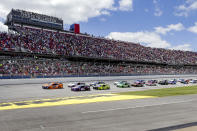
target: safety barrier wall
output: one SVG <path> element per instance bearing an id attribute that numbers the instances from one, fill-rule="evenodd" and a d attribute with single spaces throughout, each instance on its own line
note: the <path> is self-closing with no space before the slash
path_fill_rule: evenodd
<path id="1" fill-rule="evenodd" d="M 14 76 L 12 75 L 8 75 L 0 76 L 0 79 L 23 79 L 38 78 L 54 78 L 69 77 L 97 77 L 112 76 L 134 76 L 149 75 L 192 75 L 190 74 L 166 74 L 168 73 L 164 74 L 155 73 L 153 74 L 146 74 L 143 73 L 139 74 L 93 74 L 89 75 L 91 74 L 81 75 L 75 75 L 77 74 L 73 75 L 65 75 L 49 76 L 41 76 L 43 75 L 35 76 L 28 76 L 18 75 Z M 193 75 L 195 75 L 194 73 Z"/>

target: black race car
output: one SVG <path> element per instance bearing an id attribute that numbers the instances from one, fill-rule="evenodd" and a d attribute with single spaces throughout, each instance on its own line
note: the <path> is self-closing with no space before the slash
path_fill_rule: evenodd
<path id="1" fill-rule="evenodd" d="M 168 80 L 162 80 L 164 81 L 159 81 L 159 83 L 157 84 L 164 85 L 168 85 L 168 83 L 169 85 Z"/>
<path id="2" fill-rule="evenodd" d="M 71 90 L 72 91 L 90 91 L 91 90 L 89 85 L 77 85 L 79 86 L 72 87 Z"/>

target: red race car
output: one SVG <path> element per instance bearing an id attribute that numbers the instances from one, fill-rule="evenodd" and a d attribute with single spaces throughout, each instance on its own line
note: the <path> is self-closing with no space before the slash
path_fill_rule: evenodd
<path id="1" fill-rule="evenodd" d="M 137 81 L 133 83 L 132 86 L 137 87 L 143 87 L 145 85 L 141 82 Z"/>
<path id="2" fill-rule="evenodd" d="M 149 86 L 156 86 L 156 83 L 153 81 L 151 80 L 147 82 L 146 85 Z"/>

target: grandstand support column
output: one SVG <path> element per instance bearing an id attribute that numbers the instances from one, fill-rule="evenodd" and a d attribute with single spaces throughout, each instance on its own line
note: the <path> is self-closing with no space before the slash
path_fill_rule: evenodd
<path id="1" fill-rule="evenodd" d="M 95 68 L 95 59 L 93 59 L 93 68 Z M 94 72 L 93 73 L 96 77 L 97 74 Z"/>
<path id="2" fill-rule="evenodd" d="M 121 72 L 120 68 L 119 69 L 119 73 L 122 77 L 122 70 Z M 121 62 L 119 63 L 118 63 L 117 67 L 118 67 L 122 66 L 121 65 Z"/>
<path id="3" fill-rule="evenodd" d="M 101 65 L 99 69 L 100 70 L 99 73 L 99 82 L 101 79 L 101 73 L 102 69 L 101 68 L 102 64 L 102 60 L 100 64 Z"/>
<path id="4" fill-rule="evenodd" d="M 108 76 L 111 76 L 111 72 L 110 69 L 108 74 L 110 75 Z M 109 68 L 110 66 L 110 58 L 109 60 Z"/>
<path id="5" fill-rule="evenodd" d="M 80 76 L 79 71 L 80 66 L 78 56 L 77 59 L 77 77 L 79 77 Z"/>

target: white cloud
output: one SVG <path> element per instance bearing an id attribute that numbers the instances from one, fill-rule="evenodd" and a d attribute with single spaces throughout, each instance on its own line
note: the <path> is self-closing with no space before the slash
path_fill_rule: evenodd
<path id="1" fill-rule="evenodd" d="M 157 0 L 153 0 L 153 2 L 155 6 L 155 10 L 154 15 L 156 16 L 160 16 L 164 13 L 163 12 L 160 8 L 158 4 L 158 1 Z"/>
<path id="2" fill-rule="evenodd" d="M 115 0 L 30 0 L 32 1 L 24 0 L 4 0 L 0 2 L 0 14 L 4 19 L 7 14 L 8 14 L 11 9 L 11 8 L 20 9 L 31 11 L 33 11 L 39 13 L 50 15 L 62 18 L 64 20 L 64 24 L 70 24 L 80 22 L 87 22 L 89 18 L 91 18 L 103 15 L 110 15 L 111 11 L 119 11 L 119 10 L 123 11 L 127 11 L 132 9 L 133 0 L 118 0 L 119 4 L 120 7 L 115 7 Z"/>
<path id="3" fill-rule="evenodd" d="M 169 43 L 161 38 L 157 33 L 151 32 L 123 32 L 125 33 L 117 32 L 111 32 L 107 37 L 107 38 L 119 40 L 131 42 L 142 43 L 146 44 L 146 46 L 160 48 L 166 48 L 170 47 L 170 43 Z"/>
<path id="4" fill-rule="evenodd" d="M 132 10 L 133 2 L 133 0 L 120 0 L 119 3 L 119 9 L 123 11 L 127 11 Z"/>
<path id="5" fill-rule="evenodd" d="M 192 51 L 191 45 L 187 43 L 182 44 L 175 46 L 174 46 L 166 40 L 162 39 L 161 34 L 165 34 L 168 32 L 172 31 L 172 30 L 176 31 L 180 31 L 185 29 L 185 27 L 180 23 L 176 24 L 171 24 L 166 26 L 166 28 L 159 26 L 161 27 L 156 27 L 154 28 L 155 30 L 151 32 L 152 31 L 148 31 L 132 32 L 112 32 L 107 35 L 106 38 L 118 40 L 132 42 L 139 43 L 144 45 L 148 47 L 161 48 L 171 49 L 178 50 L 188 51 Z M 195 25 L 195 27 L 197 33 L 197 23 L 196 21 Z"/>
<path id="6" fill-rule="evenodd" d="M 100 18 L 100 21 L 105 22 L 107 20 L 104 18 Z"/>
<path id="7" fill-rule="evenodd" d="M 8 27 L 5 25 L 0 21 L 0 32 L 7 32 L 8 31 Z"/>
<path id="8" fill-rule="evenodd" d="M 188 28 L 188 31 L 195 33 L 197 33 L 197 21 L 194 26 Z"/>
<path id="9" fill-rule="evenodd" d="M 191 45 L 189 44 L 183 44 L 175 46 L 173 46 L 168 42 L 162 39 L 159 34 L 152 32 L 112 32 L 107 36 L 106 37 L 106 38 L 118 40 L 132 42 L 143 44 L 148 47 L 160 48 L 164 48 L 176 50 L 191 51 L 192 51 Z"/>
<path id="10" fill-rule="evenodd" d="M 157 16 L 161 16 L 163 13 L 159 7 L 156 7 L 155 10 L 154 15 Z"/>
<path id="11" fill-rule="evenodd" d="M 6 9 L 3 5 L 2 6 L 0 2 L 0 17 L 5 18 L 6 18 L 7 14 L 9 11 L 10 10 Z"/>
<path id="12" fill-rule="evenodd" d="M 192 51 L 191 45 L 189 44 L 184 44 L 176 46 L 175 46 L 169 49 L 179 50 L 188 51 Z"/>
<path id="13" fill-rule="evenodd" d="M 176 12 L 174 14 L 177 16 L 183 16 L 187 17 L 191 11 L 193 11 L 197 10 L 197 0 L 186 0 L 187 1 L 183 4 L 178 6 L 179 7 L 174 7 L 176 8 Z"/>
<path id="14" fill-rule="evenodd" d="M 157 7 L 155 10 L 154 15 L 157 16 L 161 16 L 163 13 L 160 8 Z"/>
<path id="15" fill-rule="evenodd" d="M 155 32 L 161 34 L 167 34 L 165 33 L 169 32 L 173 30 L 176 31 L 180 31 L 185 29 L 185 27 L 181 24 L 183 23 L 179 23 L 177 24 L 171 24 L 166 27 L 160 27 L 162 26 L 156 27 L 155 28 Z"/>

